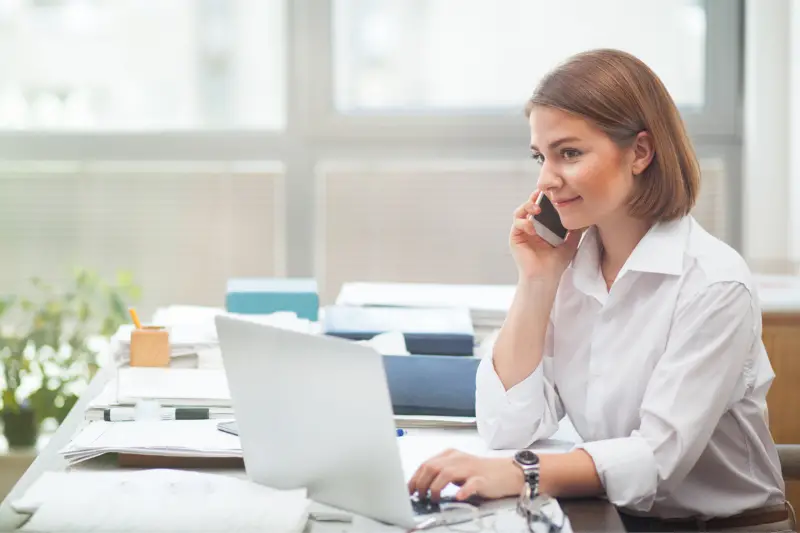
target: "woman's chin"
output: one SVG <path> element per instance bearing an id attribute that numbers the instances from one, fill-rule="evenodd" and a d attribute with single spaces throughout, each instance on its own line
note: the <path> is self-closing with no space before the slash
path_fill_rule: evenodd
<path id="1" fill-rule="evenodd" d="M 587 220 L 583 220 L 581 217 L 569 216 L 562 216 L 561 221 L 562 225 L 569 231 L 578 231 L 583 229 L 591 225 Z"/>

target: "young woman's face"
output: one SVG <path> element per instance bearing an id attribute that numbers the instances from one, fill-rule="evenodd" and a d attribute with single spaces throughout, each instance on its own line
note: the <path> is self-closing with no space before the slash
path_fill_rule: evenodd
<path id="1" fill-rule="evenodd" d="M 635 159 L 634 149 L 621 149 L 603 132 L 586 120 L 559 110 L 542 106 L 535 106 L 530 114 L 531 144 L 532 156 L 541 166 L 537 187 L 546 194 L 557 210 L 565 228 L 574 230 L 595 225 L 610 217 L 626 213 L 628 200 L 634 186 L 633 164 Z"/>

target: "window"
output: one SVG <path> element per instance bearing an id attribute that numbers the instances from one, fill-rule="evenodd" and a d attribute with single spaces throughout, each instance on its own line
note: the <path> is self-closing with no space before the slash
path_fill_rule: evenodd
<path id="1" fill-rule="evenodd" d="M 343 113 L 401 110 L 519 108 L 544 73 L 571 54 L 591 48 L 610 47 L 626 50 L 640 57 L 658 73 L 679 105 L 688 108 L 703 107 L 705 94 L 706 14 L 704 2 L 695 0 L 644 2 L 637 0 L 494 0 L 335 0 L 333 16 L 335 91 L 335 106 Z"/>
<path id="2" fill-rule="evenodd" d="M 26 0 L 0 2 L 0 128 L 5 130 L 140 131 L 162 130 L 280 128 L 284 123 L 284 47 L 283 2 L 278 0 Z"/>
<path id="3" fill-rule="evenodd" d="M 417 170 L 408 174 L 409 184 L 426 175 L 434 179 L 483 165 L 510 165 L 515 177 L 535 182 L 535 169 L 516 166 L 526 158 L 528 130 L 520 109 L 543 73 L 574 52 L 597 47 L 615 47 L 630 51 L 655 68 L 678 103 L 697 151 L 704 160 L 720 162 L 719 171 L 704 182 L 704 214 L 733 246 L 740 246 L 742 0 L 375 0 L 0 0 L 0 161 L 11 163 L 8 171 L 0 170 L 0 195 L 48 174 L 38 163 L 58 162 L 76 170 L 57 177 L 73 182 L 78 199 L 115 190 L 101 187 L 104 179 L 125 179 L 133 186 L 144 181 L 139 166 L 147 167 L 148 184 L 181 176 L 189 188 L 207 189 L 208 205 L 238 205 L 249 193 L 266 207 L 274 196 L 286 214 L 273 219 L 281 239 L 261 221 L 250 222 L 246 233 L 252 241 L 252 262 L 292 276 L 313 276 L 323 253 L 344 253 L 332 244 L 322 253 L 316 247 L 324 181 L 320 168 L 338 163 L 383 168 L 414 162 Z M 281 165 L 273 190 L 259 189 L 261 182 L 239 195 L 220 194 L 220 181 L 204 172 L 175 171 L 173 163 L 225 169 L 265 162 Z M 37 217 L 19 209 L 12 221 L 42 220 L 36 230 L 49 237 L 71 227 L 77 243 L 87 227 L 71 221 L 83 208 L 62 212 L 48 205 L 59 198 L 25 191 L 30 213 L 40 204 L 49 216 Z M 146 207 L 177 228 L 188 219 L 179 200 Z M 353 179 L 349 192 L 387 185 L 383 174 L 367 170 L 341 179 Z M 69 256 L 77 245 L 63 248 L 47 262 L 94 267 L 95 252 Z M 225 253 L 197 257 L 207 279 L 227 270 Z M 468 198 L 496 197 L 495 187 L 509 187 L 489 176 L 471 182 L 481 190 Z M 122 176 L 89 171 L 98 161 L 123 165 Z M 347 194 L 335 206 L 343 211 L 360 200 Z M 260 210 L 230 209 L 230 216 L 244 218 Z M 11 240 L 0 252 L 11 258 L 22 248 L 11 249 Z M 117 231 L 109 225 L 97 240 L 108 239 Z M 144 287 L 145 294 L 158 294 L 158 286 Z M 245 178 L 226 170 L 218 175 Z M 420 203 L 430 195 L 420 191 Z M 480 206 L 463 206 L 466 213 Z"/>

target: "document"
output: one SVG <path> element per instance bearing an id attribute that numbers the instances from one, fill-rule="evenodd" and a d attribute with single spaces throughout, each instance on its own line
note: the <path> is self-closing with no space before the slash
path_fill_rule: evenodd
<path id="1" fill-rule="evenodd" d="M 117 376 L 117 404 L 126 405 L 135 405 L 138 400 L 158 400 L 162 406 L 185 406 L 228 407 L 232 406 L 226 375 L 223 368 L 215 369 L 195 369 L 148 367 L 120 367 Z"/>
<path id="2" fill-rule="evenodd" d="M 30 532 L 63 532 L 74 531 L 89 532 L 176 531 L 209 532 L 266 531 L 281 533 L 302 532 L 307 523 L 309 504 L 305 490 L 282 491 L 226 475 L 167 469 L 154 469 L 141 471 L 65 472 L 44 474 L 21 499 L 12 504 L 17 511 L 32 513 L 32 517 L 20 530 Z"/>
<path id="3" fill-rule="evenodd" d="M 219 431 L 216 427 L 220 420 L 210 419 L 206 420 L 140 420 L 121 422 L 96 421 L 88 423 L 60 453 L 71 465 L 109 453 L 121 453 L 184 457 L 243 457 L 239 437 Z"/>

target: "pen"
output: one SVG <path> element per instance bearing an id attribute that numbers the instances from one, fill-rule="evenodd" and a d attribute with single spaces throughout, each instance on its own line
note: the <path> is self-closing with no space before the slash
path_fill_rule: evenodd
<path id="1" fill-rule="evenodd" d="M 160 420 L 205 420 L 211 418 L 211 411 L 207 408 L 162 408 L 160 414 Z M 116 407 L 104 409 L 103 416 L 103 420 L 113 422 L 128 421 L 132 421 L 136 420 L 135 409 L 131 407 Z"/>
<path id="2" fill-rule="evenodd" d="M 130 307 L 132 308 L 129 308 L 129 312 L 132 319 L 136 328 L 138 329 L 142 329 L 142 326 L 137 314 L 134 308 Z"/>

